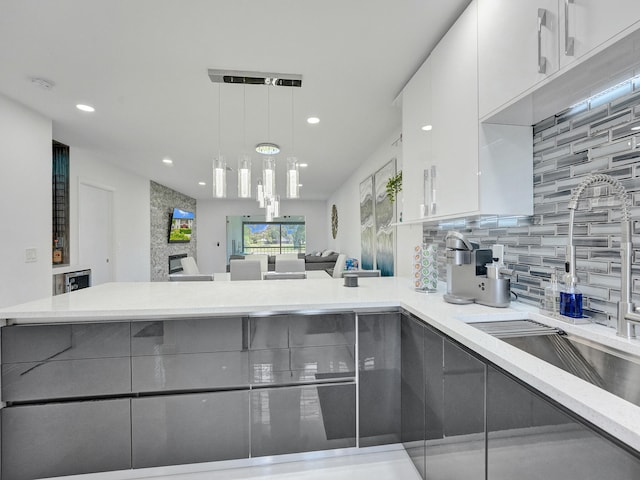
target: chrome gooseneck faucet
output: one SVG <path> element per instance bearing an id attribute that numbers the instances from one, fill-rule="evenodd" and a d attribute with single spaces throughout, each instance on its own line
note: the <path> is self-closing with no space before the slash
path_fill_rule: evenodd
<path id="1" fill-rule="evenodd" d="M 578 200 L 586 188 L 595 184 L 603 183 L 611 186 L 614 194 L 620 199 L 622 212 L 621 223 L 621 243 L 620 247 L 621 261 L 621 298 L 618 304 L 617 335 L 628 338 L 635 338 L 635 326 L 640 323 L 640 313 L 636 312 L 635 307 L 631 300 L 631 282 L 632 244 L 631 223 L 629 211 L 631 202 L 624 186 L 617 180 L 609 175 L 603 174 L 592 174 L 587 177 L 572 193 L 569 203 L 570 214 L 568 243 L 566 253 L 566 283 L 575 286 L 577 279 L 575 270 L 576 260 L 575 246 L 573 244 L 573 232 L 575 211 L 578 205 Z"/>

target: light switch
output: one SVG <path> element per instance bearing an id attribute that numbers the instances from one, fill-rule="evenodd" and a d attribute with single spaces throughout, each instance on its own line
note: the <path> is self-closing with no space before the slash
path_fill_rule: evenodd
<path id="1" fill-rule="evenodd" d="M 25 250 L 25 263 L 30 263 L 37 262 L 37 249 L 35 248 L 28 248 L 26 249 Z"/>

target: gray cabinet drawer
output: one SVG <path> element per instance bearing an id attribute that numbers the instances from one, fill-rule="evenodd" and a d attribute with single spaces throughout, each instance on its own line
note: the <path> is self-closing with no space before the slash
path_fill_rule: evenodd
<path id="1" fill-rule="evenodd" d="M 400 314 L 396 312 L 390 313 L 361 314 L 358 318 L 359 357 L 358 361 L 359 375 L 359 396 L 360 400 L 359 419 L 360 446 L 369 446 L 400 442 L 401 425 L 401 375 Z"/>
<path id="2" fill-rule="evenodd" d="M 18 480 L 126 469 L 131 468 L 130 400 L 126 399 L 10 407 L 2 409 L 2 479 L 7 480 Z"/>
<path id="3" fill-rule="evenodd" d="M 351 313 L 339 314 L 307 315 L 287 315 L 250 318 L 249 369 L 250 382 L 255 385 L 270 385 L 335 381 L 355 377 L 355 315 Z"/>
<path id="4" fill-rule="evenodd" d="M 2 365 L 2 400 L 7 402 L 97 396 L 127 393 L 131 392 L 131 375 L 130 358 L 105 358 L 8 364 Z"/>
<path id="5" fill-rule="evenodd" d="M 2 363 L 39 362 L 54 360 L 69 360 L 112 357 L 128 357 L 130 353 L 130 336 L 129 323 L 108 323 L 104 324 L 78 324 L 58 325 L 14 326 L 2 328 Z"/>
<path id="6" fill-rule="evenodd" d="M 226 352 L 132 357 L 132 392 L 143 392 L 169 390 L 181 390 L 215 388 L 243 387 L 249 385 L 248 370 L 248 352 Z"/>
<path id="7" fill-rule="evenodd" d="M 248 391 L 237 391 L 200 394 L 177 395 L 132 399 L 132 432 L 133 446 L 132 455 L 134 468 L 248 458 L 249 450 Z"/>
<path id="8" fill-rule="evenodd" d="M 350 447 L 356 446 L 355 384 L 338 385 L 304 386 L 285 388 L 252 390 L 251 395 L 251 457 Z"/>
<path id="9" fill-rule="evenodd" d="M 303 383 L 343 380 L 355 378 L 355 347 L 350 345 L 261 350 L 253 350 L 249 352 L 250 366 L 250 380 L 253 385 Z"/>
<path id="10" fill-rule="evenodd" d="M 249 323 L 250 327 L 249 330 L 250 334 L 249 349 L 268 349 L 289 348 L 289 316 L 269 316 L 271 317 L 250 318 Z"/>
<path id="11" fill-rule="evenodd" d="M 355 345 L 355 316 L 351 312 L 341 314 L 303 315 L 288 315 L 252 318 L 250 320 L 250 349 L 268 349 L 313 346 L 348 345 Z"/>
<path id="12" fill-rule="evenodd" d="M 222 317 L 199 319 L 144 322 L 133 322 L 131 332 L 131 350 L 133 356 L 170 354 L 203 353 L 226 351 L 240 351 L 246 348 L 246 331 L 244 327 L 246 320 L 241 317 Z"/>
<path id="13" fill-rule="evenodd" d="M 292 315 L 290 319 L 290 346 L 294 347 L 313 346 L 336 345 L 351 345 L 355 344 L 355 316 L 351 313 L 346 313 L 342 314 L 302 315 Z"/>

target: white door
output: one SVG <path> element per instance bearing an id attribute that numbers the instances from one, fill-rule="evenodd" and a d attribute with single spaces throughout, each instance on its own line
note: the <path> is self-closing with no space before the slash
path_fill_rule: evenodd
<path id="1" fill-rule="evenodd" d="M 91 267 L 92 273 L 92 286 L 113 281 L 112 236 L 112 191 L 92 185 L 81 183 L 79 187 L 79 265 Z"/>

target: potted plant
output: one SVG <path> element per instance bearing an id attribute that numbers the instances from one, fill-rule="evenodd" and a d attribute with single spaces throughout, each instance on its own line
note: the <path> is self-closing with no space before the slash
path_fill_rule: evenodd
<path id="1" fill-rule="evenodd" d="M 386 193 L 391 203 L 394 203 L 398 193 L 402 191 L 402 171 L 400 171 L 394 176 L 390 177 L 386 184 Z"/>

